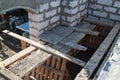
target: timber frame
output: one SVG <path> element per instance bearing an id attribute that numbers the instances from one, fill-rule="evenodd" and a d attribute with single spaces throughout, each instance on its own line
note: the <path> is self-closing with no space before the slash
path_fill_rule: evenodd
<path id="1" fill-rule="evenodd" d="M 52 70 L 57 73 L 57 74 L 61 74 L 62 71 L 58 71 L 56 70 L 54 71 L 54 69 L 50 67 L 47 67 L 41 64 L 44 62 L 48 59 L 54 55 L 58 57 L 60 57 L 64 59 L 74 63 L 78 65 L 83 67 L 79 74 L 76 76 L 75 80 L 86 80 L 90 79 L 91 76 L 101 60 L 104 55 L 107 51 L 114 40 L 120 29 L 120 23 L 116 23 L 115 25 L 108 35 L 102 43 L 94 54 L 90 59 L 88 62 L 83 61 L 75 58 L 67 54 L 65 54 L 46 45 L 44 45 L 39 42 L 34 41 L 21 36 L 7 30 L 4 30 L 3 33 L 4 33 L 11 36 L 16 38 L 20 40 L 21 40 L 22 43 L 27 43 L 31 45 L 31 46 L 27 48 L 22 48 L 25 50 L 23 50 L 11 57 L 1 62 L 0 63 L 0 74 L 1 74 L 7 78 L 7 79 L 14 80 L 23 80 L 22 78 L 27 74 L 28 74 L 30 70 L 33 70 L 36 66 L 40 65 L 50 70 Z M 11 64 L 15 65 L 13 64 L 18 61 L 18 64 L 20 64 L 19 61 L 22 60 L 24 61 L 21 62 L 23 62 L 27 61 L 28 62 L 22 65 L 26 65 L 24 67 L 20 65 L 21 66 L 13 66 L 15 67 L 11 66 Z M 31 64 L 33 63 L 28 63 L 35 57 L 36 57 L 35 61 L 40 60 L 36 63 L 37 62 L 33 62 L 34 65 Z M 33 52 L 38 50 L 41 51 L 43 53 L 45 54 L 42 54 L 38 52 L 39 53 L 35 52 L 35 53 Z M 17 74 L 16 75 L 18 67 L 20 71 L 21 69 L 21 72 Z M 16 69 L 14 68 L 17 67 L 16 70 L 16 71 L 12 69 Z M 82 30 L 83 32 L 83 33 L 87 31 Z M 106 24 L 105 26 L 107 25 L 111 27 L 110 25 Z M 88 32 L 88 34 L 91 34 L 91 32 Z M 84 20 L 87 21 L 88 21 L 88 19 Z M 26 59 L 25 58 L 25 57 L 29 57 Z M 28 66 L 31 66 L 29 69 Z M 93 21 L 90 22 L 92 23 L 95 21 L 91 22 Z M 94 33 L 97 34 L 99 33 Z M 25 60 L 23 60 L 24 58 Z M 9 66 L 9 70 L 8 68 Z M 14 71 L 16 72 L 13 72 Z"/>

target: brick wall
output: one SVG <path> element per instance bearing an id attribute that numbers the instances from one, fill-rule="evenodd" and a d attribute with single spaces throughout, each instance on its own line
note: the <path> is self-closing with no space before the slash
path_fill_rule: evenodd
<path id="1" fill-rule="evenodd" d="M 61 20 L 62 23 L 60 23 L 66 25 L 70 26 L 74 26 L 80 21 L 82 17 L 86 16 L 88 3 L 88 0 L 62 0 L 62 11 L 61 18 L 62 22 Z"/>
<path id="2" fill-rule="evenodd" d="M 116 21 L 120 21 L 120 0 L 91 0 L 89 3 L 89 7 L 88 14 L 89 12 L 89 17 L 95 18 L 103 20 Z"/>
<path id="3" fill-rule="evenodd" d="M 52 0 L 52 1 L 47 3 L 41 4 L 37 10 L 38 12 L 38 14 L 34 13 L 30 13 L 30 11 L 28 14 L 29 18 L 30 32 L 30 38 L 34 40 L 38 40 L 38 36 L 46 30 L 48 30 L 60 24 L 60 19 L 61 5 L 60 7 L 61 1 L 59 0 Z"/>

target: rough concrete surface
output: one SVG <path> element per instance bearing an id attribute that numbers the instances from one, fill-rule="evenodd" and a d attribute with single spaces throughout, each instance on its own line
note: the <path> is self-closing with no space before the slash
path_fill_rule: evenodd
<path id="1" fill-rule="evenodd" d="M 99 76 L 97 80 L 120 80 L 120 73 L 119 75 L 120 69 L 120 37 L 115 45 L 115 47 L 113 49 L 109 58 L 106 62 L 104 66 L 100 72 Z"/>

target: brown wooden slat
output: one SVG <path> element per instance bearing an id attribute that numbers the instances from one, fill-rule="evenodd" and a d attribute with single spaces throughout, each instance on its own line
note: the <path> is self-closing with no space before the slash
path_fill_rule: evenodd
<path id="1" fill-rule="evenodd" d="M 50 58 L 46 61 L 45 66 L 43 66 L 44 64 L 40 66 L 44 68 L 45 68 L 45 74 L 44 72 L 45 75 L 44 80 L 47 80 L 48 78 L 49 71 L 47 70 L 50 69 L 45 67 L 46 65 L 47 67 L 50 66 L 51 61 L 50 63 L 51 59 Z"/>
<path id="2" fill-rule="evenodd" d="M 56 63 L 56 60 L 53 56 L 52 58 L 50 67 L 54 68 Z M 50 80 L 52 80 L 54 75 L 55 74 L 51 71 L 49 75 L 50 75 Z"/>
<path id="3" fill-rule="evenodd" d="M 61 42 L 61 43 L 74 49 L 76 49 L 82 51 L 86 51 L 87 49 L 87 47 L 81 45 L 74 42 L 66 41 L 65 42 Z"/>
<path id="4" fill-rule="evenodd" d="M 1 66 L 0 64 L 1 67 L 4 66 L 6 67 L 11 64 L 22 58 L 26 55 L 30 54 L 32 51 L 36 50 L 36 48 L 32 46 L 31 46 L 27 48 L 14 55 L 7 59 L 1 62 L 0 61 Z"/>
<path id="5" fill-rule="evenodd" d="M 61 62 L 62 59 L 61 58 L 57 58 L 56 68 L 55 66 L 55 68 L 59 70 L 60 70 Z M 60 75 L 56 74 L 54 76 L 54 80 L 57 80 L 59 76 Z"/>
<path id="6" fill-rule="evenodd" d="M 84 18 L 83 21 L 84 21 L 95 24 L 96 25 L 104 26 L 113 27 L 114 25 L 114 23 L 107 22 L 100 20 L 88 18 Z"/>
<path id="7" fill-rule="evenodd" d="M 64 75 L 66 67 L 66 62 L 68 62 L 64 59 L 63 59 L 60 70 L 63 71 L 64 71 L 62 75 L 59 75 L 59 79 L 57 80 L 63 80 Z"/>

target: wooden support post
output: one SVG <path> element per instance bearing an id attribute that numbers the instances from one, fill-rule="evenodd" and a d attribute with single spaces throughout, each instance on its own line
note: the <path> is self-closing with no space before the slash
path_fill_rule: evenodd
<path id="1" fill-rule="evenodd" d="M 95 70 L 99 63 L 102 58 L 112 43 L 113 41 L 120 29 L 120 23 L 116 23 L 116 24 L 109 34 L 108 35 L 100 46 L 94 54 L 90 59 L 85 66 L 80 72 L 80 74 L 79 72 L 75 80 L 88 80 L 92 74 L 94 70 Z"/>
<path id="2" fill-rule="evenodd" d="M 34 41 L 26 38 L 14 33 L 7 30 L 4 30 L 3 33 L 5 33 L 16 38 L 24 41 L 36 47 L 40 48 L 53 54 L 54 55 L 61 57 L 65 59 L 78 65 L 83 66 L 87 63 L 83 61 L 75 58 L 67 54 L 60 52 L 59 51 L 52 48 L 48 46 L 46 46 Z"/>
<path id="3" fill-rule="evenodd" d="M 27 43 L 26 42 L 21 40 L 21 47 L 23 51 L 27 46 Z"/>

